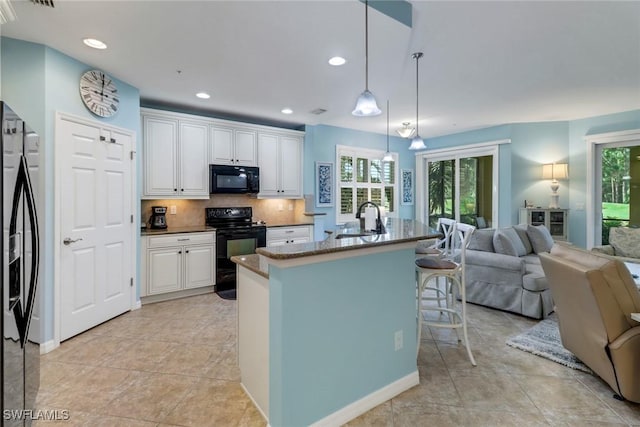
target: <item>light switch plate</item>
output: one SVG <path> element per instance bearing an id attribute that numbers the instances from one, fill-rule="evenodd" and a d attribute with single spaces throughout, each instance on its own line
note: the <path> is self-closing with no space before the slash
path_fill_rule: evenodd
<path id="1" fill-rule="evenodd" d="M 176 215 L 177 211 L 177 209 L 175 205 L 171 205 L 173 206 L 170 206 L 170 214 L 172 215 Z"/>

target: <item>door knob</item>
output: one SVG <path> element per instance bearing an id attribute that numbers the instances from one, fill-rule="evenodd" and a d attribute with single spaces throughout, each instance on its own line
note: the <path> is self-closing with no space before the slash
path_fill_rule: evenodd
<path id="1" fill-rule="evenodd" d="M 84 239 L 81 238 L 75 239 L 68 238 L 68 237 L 63 240 L 64 245 L 70 245 L 70 244 Z"/>

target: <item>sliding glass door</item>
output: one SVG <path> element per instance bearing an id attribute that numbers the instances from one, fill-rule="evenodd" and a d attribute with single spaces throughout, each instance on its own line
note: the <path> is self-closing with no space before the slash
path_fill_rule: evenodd
<path id="1" fill-rule="evenodd" d="M 632 142 L 605 144 L 597 146 L 596 155 L 596 176 L 600 178 L 596 180 L 596 199 L 599 203 L 596 212 L 596 225 L 597 231 L 595 245 L 607 244 L 610 227 L 640 227 L 640 146 L 636 140 Z"/>
<path id="2" fill-rule="evenodd" d="M 468 156 L 461 153 L 455 154 L 444 156 L 427 158 L 426 164 L 427 196 L 426 221 L 431 226 L 435 226 L 439 217 L 451 218 L 457 221 L 480 227 L 490 227 L 494 220 L 494 154 Z"/>

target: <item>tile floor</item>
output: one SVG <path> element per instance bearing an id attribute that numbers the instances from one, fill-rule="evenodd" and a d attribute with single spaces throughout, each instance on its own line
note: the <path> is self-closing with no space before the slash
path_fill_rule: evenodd
<path id="1" fill-rule="evenodd" d="M 37 404 L 40 409 L 67 409 L 71 415 L 68 421 L 38 422 L 34 425 L 89 426 L 262 426 L 267 425 L 240 387 L 235 348 L 235 301 L 222 300 L 213 294 L 147 305 L 140 309 L 123 315 L 69 340 L 41 358 L 41 384 Z M 640 405 L 614 400 L 608 387 L 596 377 L 576 371 L 505 345 L 506 338 L 534 325 L 534 320 L 469 304 L 470 339 L 478 367 L 472 367 L 462 346 L 457 345 L 451 331 L 424 328 L 418 365 L 422 383 L 350 422 L 348 426 L 526 426 L 530 425 L 587 426 L 640 425 Z"/>

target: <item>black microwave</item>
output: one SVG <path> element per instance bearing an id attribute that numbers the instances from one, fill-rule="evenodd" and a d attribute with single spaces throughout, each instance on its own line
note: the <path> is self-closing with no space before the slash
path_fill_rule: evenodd
<path id="1" fill-rule="evenodd" d="M 212 164 L 210 167 L 210 194 L 251 194 L 258 193 L 260 189 L 259 182 L 259 168 L 255 167 L 224 165 L 216 165 Z"/>

